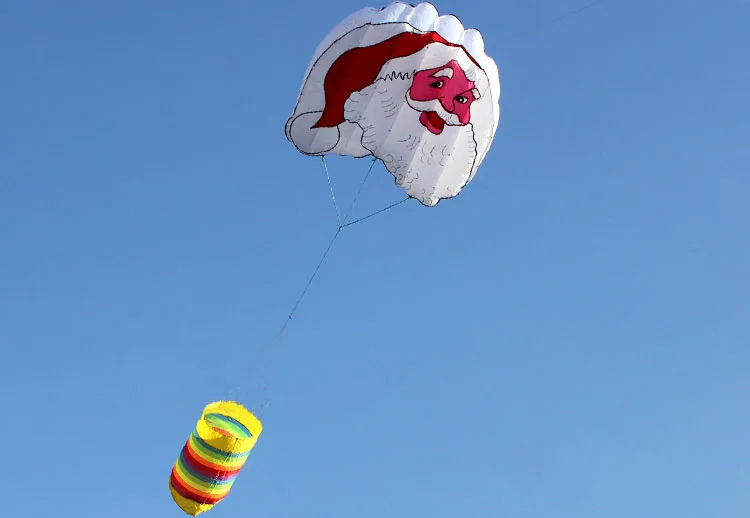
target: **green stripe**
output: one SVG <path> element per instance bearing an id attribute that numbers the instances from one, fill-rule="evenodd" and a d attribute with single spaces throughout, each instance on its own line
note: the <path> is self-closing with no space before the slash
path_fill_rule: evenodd
<path id="1" fill-rule="evenodd" d="M 237 459 L 241 458 L 245 459 L 249 456 L 249 452 L 237 453 L 224 452 L 215 448 L 214 448 L 201 439 L 196 432 L 193 432 L 190 437 L 190 443 L 192 448 L 202 457 L 217 464 L 221 464 L 225 462 L 229 459 Z"/>
<path id="2" fill-rule="evenodd" d="M 252 437 L 251 432 L 242 423 L 231 417 L 216 413 L 212 413 L 205 416 L 206 422 L 213 427 L 230 433 L 235 437 L 239 437 L 244 439 Z"/>

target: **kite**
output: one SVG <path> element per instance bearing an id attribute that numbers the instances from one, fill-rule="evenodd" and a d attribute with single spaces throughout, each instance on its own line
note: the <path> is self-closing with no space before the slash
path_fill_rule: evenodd
<path id="1" fill-rule="evenodd" d="M 500 80 L 496 62 L 485 53 L 482 35 L 477 29 L 468 29 L 453 15 L 440 15 L 433 5 L 427 2 L 416 5 L 395 2 L 380 10 L 368 7 L 354 13 L 335 26 L 319 45 L 310 62 L 299 92 L 295 108 L 285 125 L 285 135 L 301 153 L 312 156 L 335 154 L 357 158 L 370 156 L 382 161 L 397 185 L 425 206 L 435 206 L 442 199 L 455 197 L 473 178 L 491 146 L 499 121 Z"/>
<path id="2" fill-rule="evenodd" d="M 230 401 L 218 401 L 206 406 L 195 428 L 183 448 L 171 472 L 169 486 L 174 501 L 185 513 L 194 516 L 209 510 L 227 496 L 250 451 L 254 446 L 262 430 L 261 422 L 250 412 L 238 403 Z"/>
<path id="3" fill-rule="evenodd" d="M 483 37 L 477 29 L 466 29 L 454 15 L 440 15 L 431 3 L 409 4 L 395 2 L 382 9 L 363 8 L 336 25 L 319 45 L 309 64 L 294 109 L 285 126 L 286 137 L 303 155 L 324 157 L 330 153 L 357 158 L 371 157 L 382 162 L 398 186 L 424 206 L 433 207 L 443 199 L 455 197 L 470 182 L 490 149 L 499 123 L 500 80 L 496 63 L 485 53 Z M 169 486 L 174 501 L 185 513 L 195 516 L 211 509 L 227 495 L 262 431 L 261 421 L 237 402 L 219 400 L 206 406 L 171 471 Z M 344 218 L 307 285 L 311 283 L 341 229 L 367 218 L 347 223 Z M 287 318 L 288 323 L 306 291 L 306 287 Z"/>

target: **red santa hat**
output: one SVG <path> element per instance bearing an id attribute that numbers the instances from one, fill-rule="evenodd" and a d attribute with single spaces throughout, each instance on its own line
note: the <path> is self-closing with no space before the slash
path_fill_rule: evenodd
<path id="1" fill-rule="evenodd" d="M 379 43 L 365 47 L 357 47 L 347 50 L 336 59 L 327 72 L 324 81 L 325 106 L 322 115 L 313 128 L 335 127 L 344 122 L 344 104 L 352 93 L 359 91 L 371 84 L 376 80 L 381 69 L 388 61 L 413 55 L 432 43 L 440 43 L 444 45 L 461 48 L 461 45 L 448 42 L 436 32 L 417 33 L 413 32 L 402 32 Z M 467 53 L 470 59 L 480 68 L 479 64 Z"/>

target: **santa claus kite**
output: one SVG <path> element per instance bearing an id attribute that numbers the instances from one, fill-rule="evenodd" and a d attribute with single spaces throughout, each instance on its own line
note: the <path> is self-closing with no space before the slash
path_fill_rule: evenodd
<path id="1" fill-rule="evenodd" d="M 473 177 L 491 145 L 499 120 L 500 81 L 496 64 L 485 52 L 481 34 L 476 29 L 465 29 L 456 17 L 449 15 L 440 16 L 433 5 L 424 2 L 416 6 L 396 2 L 383 9 L 365 8 L 351 15 L 335 27 L 319 46 L 310 63 L 293 113 L 286 123 L 286 137 L 304 154 L 319 156 L 334 154 L 355 157 L 373 156 L 382 161 L 399 186 L 425 206 L 435 206 L 441 199 L 455 197 Z"/>

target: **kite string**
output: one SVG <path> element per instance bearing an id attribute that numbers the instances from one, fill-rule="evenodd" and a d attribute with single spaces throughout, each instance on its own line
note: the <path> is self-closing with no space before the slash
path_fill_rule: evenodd
<path id="1" fill-rule="evenodd" d="M 339 223 L 343 225 L 348 219 L 352 212 L 355 205 L 370 174 L 373 169 L 377 159 L 373 157 L 370 166 L 367 171 L 352 201 L 343 221 Z M 323 157 L 324 161 L 325 164 L 325 157 Z"/>
<path id="2" fill-rule="evenodd" d="M 319 272 L 333 245 L 340 234 L 343 227 L 340 224 L 320 259 L 308 281 L 299 296 L 288 315 L 284 325 L 285 327 L 292 318 L 304 296 L 305 296 L 313 281 Z"/>
<path id="3" fill-rule="evenodd" d="M 348 223 L 343 224 L 342 227 L 343 228 L 359 223 L 377 215 L 387 211 L 409 200 L 411 198 L 408 196 L 399 201 L 391 204 L 370 214 L 363 217 L 357 219 Z"/>
<path id="4" fill-rule="evenodd" d="M 546 26 L 561 22 L 568 18 L 576 16 L 585 11 L 598 6 L 607 2 L 609 0 L 592 0 L 587 3 L 576 8 L 570 9 L 546 21 L 538 23 L 526 29 L 524 32 L 516 34 L 515 37 L 525 36 L 529 36 L 538 32 L 546 27 Z"/>
<path id="5" fill-rule="evenodd" d="M 337 215 L 338 225 L 335 231 L 308 280 L 287 316 L 281 328 L 271 342 L 281 341 L 285 330 L 316 277 L 343 229 L 373 217 L 407 201 L 408 197 L 351 222 L 347 222 L 377 159 L 373 159 L 357 191 L 343 220 L 341 219 L 339 208 L 337 204 L 329 170 L 324 155 L 322 161 L 331 193 L 331 197 Z M 261 419 L 270 402 L 270 391 L 271 379 L 275 372 L 276 363 L 272 362 L 269 375 L 263 376 L 264 380 L 262 388 L 263 398 L 256 413 Z M 258 352 L 259 357 L 269 350 L 265 348 Z"/>
<path id="6" fill-rule="evenodd" d="M 337 219 L 340 226 L 342 222 L 340 215 L 340 212 L 336 201 L 333 187 L 331 178 L 327 164 L 324 156 L 321 156 L 328 183 L 330 190 L 331 196 L 336 213 Z"/>
<path id="7" fill-rule="evenodd" d="M 370 214 L 347 223 L 350 216 L 366 182 L 374 166 L 377 159 L 373 158 L 369 167 L 362 181 L 359 186 L 343 220 L 341 219 L 339 209 L 337 204 L 329 170 L 324 156 L 321 157 L 331 193 L 331 197 L 336 213 L 339 224 L 336 230 L 331 238 L 327 247 L 324 251 L 301 293 L 288 314 L 284 326 L 291 320 L 299 305 L 315 279 L 333 246 L 344 228 L 351 226 L 388 210 L 408 200 L 408 197 L 400 201 Z"/>
<path id="8" fill-rule="evenodd" d="M 334 244 L 341 232 L 343 227 L 339 224 L 338 228 L 330 240 L 329 243 L 308 280 L 287 316 L 281 328 L 269 345 L 271 346 L 277 338 L 280 343 L 283 334 L 302 300 L 318 274 L 323 264 Z M 257 414 L 261 420 L 264 416 L 265 410 L 270 403 L 271 398 L 270 387 L 272 379 L 275 373 L 276 362 L 270 359 L 271 365 L 269 368 L 270 372 L 266 375 L 262 375 L 263 381 L 261 390 L 263 395 L 258 409 Z M 263 348 L 266 352 L 268 348 Z"/>

